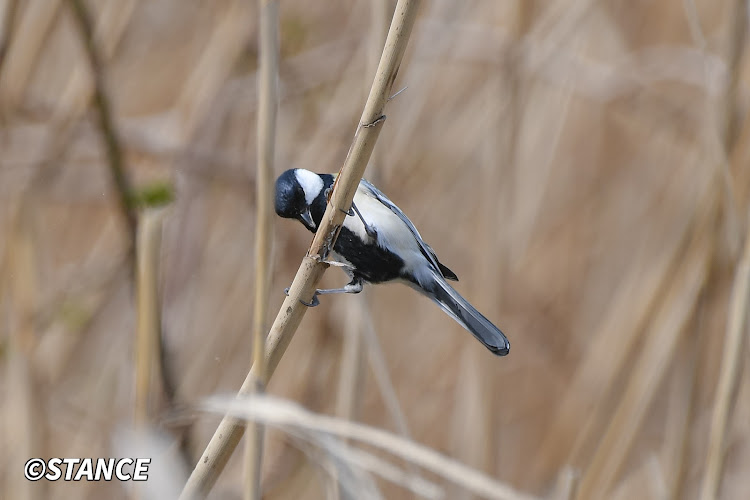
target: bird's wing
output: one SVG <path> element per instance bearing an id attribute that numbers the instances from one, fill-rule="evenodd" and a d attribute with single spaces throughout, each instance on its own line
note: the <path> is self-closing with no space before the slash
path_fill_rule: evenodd
<path id="1" fill-rule="evenodd" d="M 418 244 L 422 253 L 425 257 L 432 265 L 435 270 L 442 275 L 442 271 L 436 255 L 429 245 L 425 243 L 418 231 L 414 225 L 395 203 L 394 203 L 382 192 L 367 180 L 362 179 L 360 184 L 368 191 L 381 203 L 390 209 L 393 213 L 399 217 L 410 230 Z"/>

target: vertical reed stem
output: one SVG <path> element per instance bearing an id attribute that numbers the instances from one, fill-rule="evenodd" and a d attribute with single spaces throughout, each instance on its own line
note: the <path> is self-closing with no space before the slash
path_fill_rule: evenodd
<path id="1" fill-rule="evenodd" d="M 274 0 L 259 0 L 260 32 L 259 39 L 260 53 L 259 82 L 258 89 L 257 146 L 255 261 L 255 292 L 253 326 L 253 364 L 258 375 L 255 379 L 255 392 L 263 392 L 266 367 L 264 359 L 271 271 L 273 200 L 273 172 L 278 95 L 277 90 L 279 55 L 278 1 Z M 264 433 L 262 425 L 252 421 L 248 426 L 248 435 L 245 448 L 245 500 L 257 500 L 261 499 L 261 475 Z"/>

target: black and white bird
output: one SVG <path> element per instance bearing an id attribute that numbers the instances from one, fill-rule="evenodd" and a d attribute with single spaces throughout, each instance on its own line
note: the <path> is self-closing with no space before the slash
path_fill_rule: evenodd
<path id="1" fill-rule="evenodd" d="M 359 293 L 365 283 L 402 282 L 415 289 L 435 302 L 450 316 L 472 334 L 494 354 L 502 356 L 509 354 L 510 344 L 503 333 L 445 281 L 458 279 L 455 273 L 439 262 L 432 248 L 426 244 L 413 224 L 397 206 L 372 184 L 363 179 L 358 186 L 350 213 L 346 218 L 333 248 L 332 257 L 352 280 L 342 288 L 317 291 L 317 295 L 331 293 Z M 322 220 L 335 176 L 331 174 L 319 174 L 303 169 L 289 169 L 276 180 L 275 209 L 278 216 L 298 220 L 314 234 Z"/>

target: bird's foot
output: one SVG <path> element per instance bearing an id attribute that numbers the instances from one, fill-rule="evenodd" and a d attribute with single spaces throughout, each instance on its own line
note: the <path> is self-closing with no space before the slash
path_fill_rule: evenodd
<path id="1" fill-rule="evenodd" d="M 320 303 L 317 297 L 318 293 L 317 289 L 310 303 L 306 302 L 299 298 L 299 302 L 303 305 L 311 308 L 314 307 L 318 306 Z M 285 296 L 289 296 L 289 292 L 290 288 L 288 287 L 284 289 Z"/>

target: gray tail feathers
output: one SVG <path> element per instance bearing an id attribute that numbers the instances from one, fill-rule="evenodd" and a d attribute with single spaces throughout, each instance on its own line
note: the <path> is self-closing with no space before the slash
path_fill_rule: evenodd
<path id="1" fill-rule="evenodd" d="M 498 328 L 479 312 L 464 298 L 446 282 L 444 278 L 433 271 L 433 280 L 431 285 L 420 287 L 420 291 L 435 302 L 450 316 L 473 335 L 494 354 L 504 356 L 509 353 L 510 345 L 508 340 L 502 331 Z"/>

